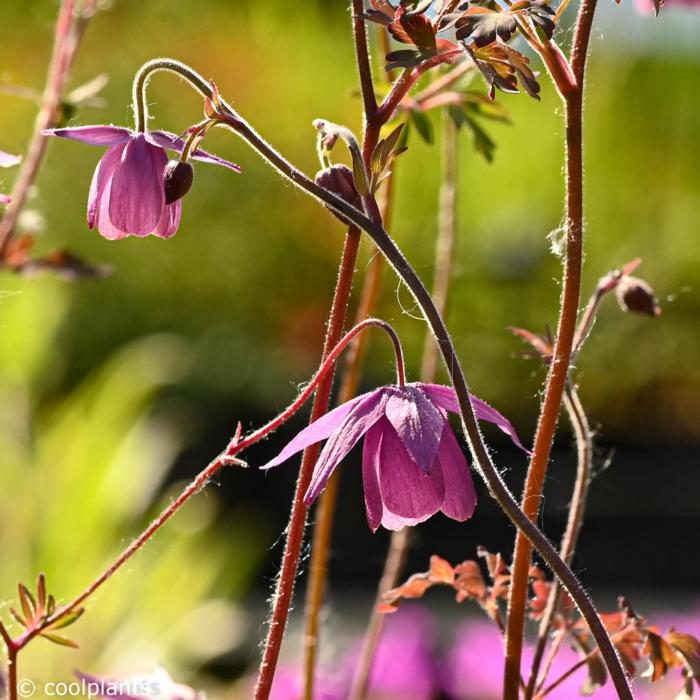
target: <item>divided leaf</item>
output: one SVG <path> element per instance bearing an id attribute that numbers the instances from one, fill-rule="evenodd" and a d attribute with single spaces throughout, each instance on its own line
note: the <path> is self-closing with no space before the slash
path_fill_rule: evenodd
<path id="1" fill-rule="evenodd" d="M 514 15 L 509 11 L 496 11 L 485 7 L 475 6 L 468 9 L 456 23 L 456 39 L 462 40 L 470 39 L 477 48 L 482 48 L 494 42 L 498 38 L 505 42 L 509 41 L 516 30 L 517 26 Z"/>

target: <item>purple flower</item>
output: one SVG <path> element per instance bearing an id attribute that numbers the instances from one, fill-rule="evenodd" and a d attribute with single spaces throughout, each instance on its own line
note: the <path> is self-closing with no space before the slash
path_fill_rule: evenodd
<path id="1" fill-rule="evenodd" d="M 21 161 L 21 157 L 10 154 L 0 150 L 0 167 L 7 168 L 16 165 Z M 11 198 L 7 195 L 0 193 L 0 203 L 5 204 L 10 204 Z"/>
<path id="2" fill-rule="evenodd" d="M 276 458 L 264 465 L 263 470 L 276 466 L 308 446 L 323 440 L 328 440 L 319 457 L 305 499 L 307 505 L 311 504 L 323 490 L 334 469 L 364 435 L 363 456 L 363 476 L 365 499 L 369 527 L 375 532 L 381 524 L 390 531 L 424 521 L 439 510 L 452 519 L 463 521 L 472 516 L 476 503 L 476 496 L 467 461 L 447 419 L 447 411 L 458 412 L 459 408 L 454 389 L 439 385 L 414 383 L 402 386 L 390 385 L 357 397 L 333 410 L 298 433 Z M 478 418 L 494 423 L 524 450 L 513 427 L 508 420 L 481 400 L 471 397 Z"/>
<path id="3" fill-rule="evenodd" d="M 162 238 L 171 238 L 176 232 L 181 218 L 182 204 L 180 200 L 166 205 L 164 186 L 164 174 L 168 159 L 166 149 L 181 152 L 184 146 L 183 140 L 168 132 L 156 131 L 137 133 L 123 127 L 100 125 L 46 130 L 45 134 L 72 139 L 99 146 L 108 146 L 108 150 L 99 162 L 94 174 L 89 194 L 87 218 L 89 229 L 97 227 L 101 235 L 110 240 L 119 240 L 131 235 L 142 237 L 152 234 Z M 193 159 L 218 164 L 239 172 L 239 166 L 197 148 L 192 154 Z"/>
<path id="4" fill-rule="evenodd" d="M 386 700 L 393 698 L 404 700 L 430 700 L 436 697 L 439 683 L 439 668 L 436 661 L 436 628 L 435 621 L 427 610 L 420 605 L 403 605 L 397 614 L 390 616 L 386 619 L 380 640 L 373 658 L 369 681 L 368 696 L 369 700 Z M 361 643 L 349 653 L 343 663 L 347 670 L 350 681 L 354 677 L 360 657 Z"/>

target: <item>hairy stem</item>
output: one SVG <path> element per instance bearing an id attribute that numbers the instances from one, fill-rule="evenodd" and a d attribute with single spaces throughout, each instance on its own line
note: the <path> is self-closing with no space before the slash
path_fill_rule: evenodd
<path id="1" fill-rule="evenodd" d="M 548 375 L 534 443 L 533 453 L 528 470 L 522 500 L 522 510 L 530 521 L 535 521 L 539 512 L 547 468 L 563 395 L 568 376 L 578 313 L 583 259 L 583 96 L 586 56 L 589 43 L 596 0 L 583 0 L 577 21 L 572 52 L 572 70 L 577 86 L 564 96 L 566 116 L 566 216 L 565 221 L 566 245 L 563 286 L 558 327 L 553 356 Z M 509 591 L 504 680 L 504 700 L 518 700 L 520 671 L 523 646 L 532 545 L 519 529 L 516 538 L 511 584 Z"/>
<path id="2" fill-rule="evenodd" d="M 291 515 L 287 529 L 285 547 L 281 567 L 277 578 L 268 630 L 254 695 L 255 700 L 265 700 L 269 697 L 280 651 L 290 607 L 307 518 L 308 509 L 304 502 L 304 496 L 309 486 L 319 451 L 319 445 L 312 445 L 304 451 L 293 499 Z M 322 356 L 324 359 L 341 337 L 347 313 L 360 238 L 360 230 L 351 224 L 346 237 L 327 327 Z M 333 376 L 330 372 L 317 387 L 311 412 L 310 423 L 316 420 L 328 412 Z"/>
<path id="3" fill-rule="evenodd" d="M 569 384 L 564 395 L 564 404 L 575 434 L 577 449 L 577 470 L 574 489 L 567 522 L 560 549 L 560 555 L 567 564 L 571 564 L 583 522 L 588 493 L 591 480 L 593 451 L 592 432 L 575 386 Z M 556 579 L 552 585 L 545 610 L 540 623 L 537 644 L 534 655 L 525 700 L 531 700 L 536 689 L 542 659 L 555 615 L 558 611 L 561 601 L 561 587 Z M 542 681 L 547 680 L 544 675 Z"/>
<path id="4" fill-rule="evenodd" d="M 304 657 L 304 677 L 303 694 L 304 700 L 312 700 L 313 696 L 319 632 L 319 620 L 326 583 L 328 556 L 340 477 L 336 473 L 327 485 L 318 508 L 318 521 L 314 529 L 305 614 L 305 634 L 303 643 Z M 352 22 L 356 61 L 363 103 L 363 142 L 360 156 L 363 160 L 366 172 L 371 172 L 371 158 L 378 141 L 381 127 L 387 121 L 376 120 L 377 107 L 365 21 L 362 15 L 364 11 L 364 0 L 352 0 Z M 341 402 L 350 399 L 342 395 Z"/>
<path id="5" fill-rule="evenodd" d="M 328 572 L 328 562 L 341 474 L 340 470 L 334 470 L 319 500 L 314 528 L 305 607 L 304 662 L 304 699 L 312 699 L 319 640 L 319 620 L 324 597 Z M 368 339 L 366 333 L 357 336 L 348 353 L 338 396 L 338 405 L 353 399 L 356 394 Z M 374 314 L 379 293 L 384 258 L 377 253 L 372 259 L 364 283 L 355 319 L 357 324 Z M 390 216 L 394 176 L 392 175 L 384 182 L 384 194 L 380 207 L 382 219 L 386 226 Z"/>
<path id="6" fill-rule="evenodd" d="M 432 298 L 439 313 L 444 316 L 447 304 L 447 299 L 452 269 L 452 262 L 456 232 L 456 215 L 458 163 L 458 130 L 447 110 L 443 110 L 442 170 L 438 212 L 438 233 L 435 250 L 435 275 L 433 283 Z M 378 587 L 373 608 L 364 637 L 363 644 L 348 700 L 365 700 L 368 692 L 373 662 L 381 637 L 385 616 L 377 611 L 385 592 L 398 585 L 411 541 L 411 528 L 406 527 L 392 533 L 382 575 Z M 427 333 L 421 366 L 420 375 L 421 382 L 433 382 L 437 373 L 438 359 L 438 349 L 433 336 Z"/>
<path id="7" fill-rule="evenodd" d="M 44 90 L 29 146 L 10 196 L 11 200 L 0 223 L 0 263 L 5 255 L 16 226 L 18 218 L 26 202 L 30 189 L 38 174 L 47 149 L 47 138 L 41 131 L 55 127 L 61 110 L 61 102 L 79 44 L 89 20 L 94 10 L 95 0 L 88 0 L 76 8 L 76 0 L 63 0 L 56 24 L 54 42 Z"/>
<path id="8" fill-rule="evenodd" d="M 576 577 L 559 556 L 553 545 L 518 505 L 492 461 L 481 434 L 469 396 L 468 386 L 457 355 L 444 322 L 434 305 L 431 296 L 418 276 L 379 221 L 373 217 L 369 218 L 345 200 L 317 184 L 286 159 L 253 129 L 232 107 L 223 100 L 218 104 L 220 125 L 234 132 L 259 154 L 261 158 L 280 174 L 308 194 L 346 218 L 368 234 L 409 289 L 425 317 L 440 347 L 444 362 L 459 403 L 463 430 L 478 470 L 492 495 L 506 515 L 537 551 L 571 596 L 590 628 L 621 700 L 634 700 L 631 685 L 595 607 Z M 175 64 L 186 72 L 178 71 L 203 95 L 212 99 L 213 93 L 211 86 L 192 69 L 169 59 L 158 59 L 149 63 L 150 70 L 169 69 Z M 592 12 L 592 0 L 584 0 L 585 12 Z M 585 33 L 590 36 L 590 18 Z M 581 44 L 581 38 L 576 38 L 575 47 Z M 588 38 L 582 43 L 587 46 Z"/>
<path id="9" fill-rule="evenodd" d="M 200 492 L 221 468 L 229 464 L 245 465 L 235 456 L 266 437 L 294 415 L 314 393 L 320 384 L 334 369 L 340 355 L 351 342 L 367 328 L 376 327 L 385 330 L 393 344 L 396 360 L 397 383 L 403 383 L 405 378 L 403 354 L 398 336 L 390 325 L 378 319 L 370 318 L 354 326 L 332 349 L 313 378 L 287 409 L 263 426 L 245 437 L 241 437 L 240 424 L 233 439 L 225 451 L 207 465 L 181 493 L 110 565 L 79 594 L 68 603 L 58 607 L 53 614 L 43 619 L 40 625 L 24 632 L 16 639 L 11 638 L 4 626 L 0 622 L 0 634 L 10 655 L 18 652 L 33 639 L 69 613 L 84 603 L 136 553 L 140 550 L 165 523 L 176 514 L 191 497 Z"/>
<path id="10" fill-rule="evenodd" d="M 283 157 L 262 138 L 240 115 L 232 111 L 222 116 L 222 124 L 236 133 L 279 173 L 310 195 L 356 224 L 370 236 L 410 291 L 424 315 L 440 347 L 445 366 L 459 402 L 463 430 L 478 471 L 501 508 L 514 525 L 522 531 L 569 593 L 589 625 L 618 692 L 622 700 L 632 700 L 633 694 L 627 677 L 613 646 L 592 602 L 570 568 L 562 561 L 554 547 L 539 529 L 524 513 L 513 497 L 492 461 L 481 434 L 469 396 L 468 386 L 448 331 L 427 290 L 418 276 L 381 224 L 369 218 L 341 198 L 319 186 Z"/>

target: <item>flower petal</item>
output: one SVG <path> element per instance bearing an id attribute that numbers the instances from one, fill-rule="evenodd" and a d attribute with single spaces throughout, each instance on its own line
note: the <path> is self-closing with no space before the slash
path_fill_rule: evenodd
<path id="1" fill-rule="evenodd" d="M 327 413 L 309 425 L 297 434 L 283 449 L 276 457 L 261 467 L 261 469 L 267 469 L 277 466 L 310 445 L 327 439 L 343 421 L 357 403 L 368 397 L 371 394 L 363 394 L 341 405 Z"/>
<path id="2" fill-rule="evenodd" d="M 382 521 L 383 507 L 378 479 L 382 432 L 381 422 L 377 422 L 366 433 L 363 446 L 362 465 L 363 487 L 368 523 L 372 532 L 376 532 Z"/>
<path id="3" fill-rule="evenodd" d="M 121 144 L 109 148 L 100 160 L 94 172 L 89 192 L 87 216 L 88 226 L 92 230 L 97 222 L 99 208 L 102 201 L 105 190 L 111 179 L 117 166 L 119 165 L 125 145 Z"/>
<path id="4" fill-rule="evenodd" d="M 513 425 L 501 414 L 482 400 L 470 394 L 470 399 L 477 419 L 488 421 L 496 425 L 506 434 L 510 437 L 514 444 L 530 455 L 530 452 L 521 442 Z M 415 385 L 424 391 L 436 405 L 448 411 L 460 413 L 459 403 L 454 388 L 441 385 L 417 383 Z"/>
<path id="5" fill-rule="evenodd" d="M 106 187 L 102 195 L 97 203 L 96 220 L 97 229 L 102 236 L 108 240 L 120 240 L 125 238 L 131 234 L 120 229 L 114 225 L 109 216 L 110 188 Z"/>
<path id="6" fill-rule="evenodd" d="M 159 131 L 153 131 L 147 133 L 147 138 L 153 143 L 158 146 L 181 153 L 185 145 L 185 140 L 169 132 Z M 199 161 L 220 165 L 228 168 L 238 173 L 242 171 L 238 165 L 208 152 L 202 149 L 198 148 L 192 154 L 192 158 Z"/>
<path id="7" fill-rule="evenodd" d="M 42 131 L 42 135 L 55 136 L 71 139 L 98 146 L 111 146 L 127 142 L 132 137 L 133 132 L 127 128 L 108 125 L 95 125 L 93 126 L 84 126 L 69 128 L 47 129 Z"/>
<path id="8" fill-rule="evenodd" d="M 23 157 L 11 154 L 0 150 L 0 167 L 6 168 L 14 166 L 20 163 Z"/>
<path id="9" fill-rule="evenodd" d="M 426 473 L 416 466 L 390 422 L 386 419 L 380 423 L 383 429 L 380 453 L 379 478 L 382 499 L 385 509 L 395 516 L 412 519 L 416 522 L 422 522 L 438 511 L 444 500 L 445 488 L 441 469 L 435 468 Z"/>
<path id="10" fill-rule="evenodd" d="M 357 403 L 346 417 L 329 438 L 322 451 L 316 464 L 309 487 L 304 497 L 304 502 L 308 505 L 314 501 L 325 487 L 327 481 L 333 471 L 340 462 L 350 451 L 366 431 L 374 425 L 384 414 L 386 395 L 384 387 L 370 394 L 362 401 Z"/>
<path id="11" fill-rule="evenodd" d="M 165 206 L 163 176 L 167 158 L 164 149 L 154 146 L 146 141 L 143 135 L 137 135 L 127 143 L 121 161 L 114 173 L 110 189 L 109 218 L 117 229 L 139 236 L 145 236 L 152 232 L 160 220 Z"/>
<path id="12" fill-rule="evenodd" d="M 461 522 L 471 517 L 476 505 L 476 494 L 468 463 L 451 427 L 446 425 L 441 439 L 438 457 L 445 485 L 445 496 L 441 509 L 446 516 Z"/>
<path id="13" fill-rule="evenodd" d="M 394 428 L 399 438 L 410 455 L 424 472 L 428 473 L 437 455 L 441 435 L 446 421 L 444 416 L 431 401 L 427 399 L 423 391 L 413 386 L 391 387 L 386 409 L 386 417 Z"/>
<path id="14" fill-rule="evenodd" d="M 11 201 L 11 197 L 7 195 L 0 193 L 0 203 L 5 204 L 9 204 Z"/>
<path id="15" fill-rule="evenodd" d="M 182 211 L 182 200 L 178 200 L 173 203 L 165 206 L 160 220 L 153 231 L 153 235 L 166 239 L 174 236 L 178 229 L 180 223 Z"/>

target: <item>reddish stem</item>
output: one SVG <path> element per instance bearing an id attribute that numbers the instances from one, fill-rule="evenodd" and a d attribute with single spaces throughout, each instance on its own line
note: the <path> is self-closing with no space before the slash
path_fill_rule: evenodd
<path id="1" fill-rule="evenodd" d="M 10 196 L 11 200 L 0 223 L 0 264 L 3 259 L 31 187 L 37 176 L 46 151 L 47 139 L 41 132 L 56 125 L 57 116 L 60 112 L 61 100 L 80 41 L 94 6 L 94 0 L 85 3 L 78 14 L 76 14 L 76 0 L 63 0 L 56 23 L 54 43 L 42 99 L 29 146 Z"/>
<path id="2" fill-rule="evenodd" d="M 205 486 L 224 465 L 242 463 L 235 457 L 241 452 L 263 439 L 279 427 L 297 412 L 326 378 L 331 375 L 340 355 L 358 334 L 371 327 L 377 327 L 387 332 L 395 348 L 397 379 L 399 383 L 404 375 L 404 365 L 403 356 L 398 337 L 389 324 L 378 319 L 367 319 L 354 327 L 328 352 L 325 360 L 310 382 L 288 408 L 268 423 L 244 438 L 240 437 L 240 427 L 227 449 L 198 474 L 195 478 L 169 506 L 119 555 L 115 561 L 94 580 L 78 595 L 68 603 L 58 608 L 51 616 L 47 616 L 39 626 L 23 633 L 16 639 L 12 639 L 1 624 L 0 632 L 9 654 L 18 652 L 43 631 L 86 601 L 130 559 L 188 500 Z"/>
<path id="3" fill-rule="evenodd" d="M 278 576 L 273 601 L 273 608 L 254 694 L 255 700 L 267 700 L 271 690 L 290 607 L 307 517 L 308 508 L 304 503 L 304 496 L 309 486 L 319 451 L 318 444 L 305 449 L 303 456 L 293 500 L 282 563 Z M 328 322 L 322 357 L 326 358 L 340 337 L 345 322 L 360 239 L 360 230 L 351 225 L 346 236 L 339 272 Z M 314 399 L 310 421 L 315 421 L 327 412 L 334 373 L 330 373 L 319 383 Z"/>
<path id="4" fill-rule="evenodd" d="M 583 182 L 582 99 L 585 73 L 585 61 L 589 43 L 596 0 L 583 0 L 577 22 L 572 52 L 572 68 L 577 87 L 564 95 L 566 110 L 566 232 L 567 241 L 562 297 L 557 335 L 552 362 L 550 367 L 534 443 L 533 453 L 526 478 L 521 507 L 526 516 L 534 523 L 539 512 L 548 463 L 569 370 L 578 313 L 583 257 Z M 532 545 L 519 529 L 516 538 L 511 585 L 509 592 L 503 700 L 518 700 L 520 672 L 523 645 Z"/>
<path id="5" fill-rule="evenodd" d="M 415 68 L 405 70 L 394 83 L 389 93 L 378 108 L 375 115 L 376 120 L 384 123 L 389 120 L 404 98 L 419 78 L 427 71 L 443 63 L 451 63 L 465 53 L 460 49 L 454 49 L 436 55 L 425 61 Z"/>

